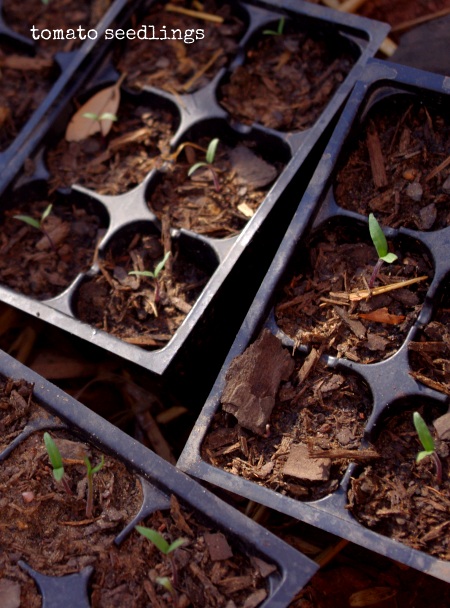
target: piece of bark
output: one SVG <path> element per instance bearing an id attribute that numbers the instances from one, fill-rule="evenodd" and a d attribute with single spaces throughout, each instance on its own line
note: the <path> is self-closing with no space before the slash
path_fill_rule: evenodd
<path id="1" fill-rule="evenodd" d="M 205 533 L 204 537 L 205 541 L 207 547 L 212 561 L 219 561 L 232 558 L 233 554 L 231 549 L 226 538 L 223 534 L 218 532 L 219 533 Z"/>
<path id="2" fill-rule="evenodd" d="M 302 480 L 311 481 L 325 481 L 329 479 L 330 472 L 331 460 L 327 458 L 317 458 L 310 456 L 308 446 L 304 444 L 292 445 L 290 453 L 283 469 L 283 475 L 287 475 L 295 477 Z"/>
<path id="3" fill-rule="evenodd" d="M 231 362 L 226 378 L 226 383 L 221 400 L 222 406 L 225 411 L 234 415 L 241 426 L 263 436 L 270 417 L 281 381 L 287 381 L 294 368 L 294 360 L 278 339 L 269 331 L 265 329 L 257 340 Z"/>
<path id="4" fill-rule="evenodd" d="M 367 137 L 366 139 L 370 162 L 373 180 L 376 187 L 379 188 L 387 186 L 388 182 L 385 167 L 383 154 L 379 137 L 374 125 L 371 123 L 367 133 Z"/>

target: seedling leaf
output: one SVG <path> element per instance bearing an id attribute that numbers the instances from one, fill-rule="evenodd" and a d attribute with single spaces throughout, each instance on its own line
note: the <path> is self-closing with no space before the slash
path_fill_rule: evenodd
<path id="1" fill-rule="evenodd" d="M 154 270 L 154 277 L 157 278 L 160 273 L 163 269 L 171 253 L 172 252 L 168 251 L 156 266 Z"/>
<path id="2" fill-rule="evenodd" d="M 136 526 L 136 530 L 141 534 L 151 541 L 163 554 L 168 555 L 170 546 L 168 542 L 164 538 L 162 535 L 155 530 L 141 526 Z"/>
<path id="3" fill-rule="evenodd" d="M 53 205 L 51 204 L 49 204 L 46 208 L 42 214 L 40 222 L 40 224 L 49 216 L 52 210 Z"/>
<path id="4" fill-rule="evenodd" d="M 40 220 L 36 220 L 36 219 L 26 215 L 14 215 L 13 217 L 16 219 L 20 220 L 33 227 L 39 230 L 40 230 L 41 226 Z"/>
<path id="5" fill-rule="evenodd" d="M 191 177 L 193 173 L 197 171 L 199 168 L 208 166 L 207 165 L 207 163 L 203 161 L 200 161 L 191 166 L 188 171 L 188 176 Z"/>
<path id="6" fill-rule="evenodd" d="M 43 437 L 44 441 L 47 451 L 53 470 L 53 475 L 56 481 L 60 482 L 64 475 L 64 467 L 61 455 L 59 450 L 56 444 L 48 432 L 45 432 Z"/>
<path id="7" fill-rule="evenodd" d="M 427 456 L 432 454 L 435 449 L 435 444 L 432 436 L 423 418 L 418 412 L 413 412 L 413 419 L 414 425 L 420 440 L 424 449 L 425 450 L 418 453 L 417 457 L 417 461 L 421 460 Z"/>
<path id="8" fill-rule="evenodd" d="M 380 225 L 373 214 L 374 213 L 369 213 L 369 230 L 371 238 L 378 254 L 379 258 L 383 259 L 388 253 L 388 246 L 386 238 L 382 230 Z"/>
<path id="9" fill-rule="evenodd" d="M 210 141 L 210 142 L 208 146 L 205 158 L 206 158 L 206 162 L 209 164 L 213 164 L 214 162 L 215 156 L 219 142 L 219 138 L 215 138 Z"/>

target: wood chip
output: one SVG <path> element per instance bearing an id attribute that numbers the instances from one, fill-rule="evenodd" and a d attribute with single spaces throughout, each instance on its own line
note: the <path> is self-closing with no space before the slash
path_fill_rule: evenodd
<path id="1" fill-rule="evenodd" d="M 372 173 L 374 183 L 377 188 L 381 188 L 388 185 L 388 181 L 385 167 L 384 158 L 378 133 L 373 122 L 371 122 L 367 131 L 367 138 L 366 138 Z"/>
<path id="2" fill-rule="evenodd" d="M 304 444 L 291 445 L 291 451 L 283 469 L 283 475 L 289 475 L 305 481 L 325 481 L 329 479 L 331 463 L 330 458 L 319 458 L 311 457 L 309 451 L 308 446 Z"/>
<path id="3" fill-rule="evenodd" d="M 226 538 L 222 533 L 218 532 L 219 533 L 205 533 L 204 538 L 212 561 L 220 561 L 234 557 L 230 546 Z"/>

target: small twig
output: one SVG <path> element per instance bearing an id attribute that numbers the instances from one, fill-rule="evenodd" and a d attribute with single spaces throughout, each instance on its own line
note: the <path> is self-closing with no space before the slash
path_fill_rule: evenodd
<path id="1" fill-rule="evenodd" d="M 215 23 L 223 23 L 224 19 L 222 17 L 201 11 L 192 10 L 177 6 L 169 2 L 165 7 L 165 11 L 172 12 L 194 17 L 205 21 L 209 21 Z"/>
<path id="2" fill-rule="evenodd" d="M 212 56 L 205 65 L 198 70 L 182 87 L 183 91 L 188 91 L 195 82 L 204 75 L 207 71 L 216 61 L 223 53 L 222 49 L 218 49 Z"/>
<path id="3" fill-rule="evenodd" d="M 380 455 L 375 450 L 371 449 L 354 450 L 342 448 L 314 450 L 312 446 L 309 446 L 308 452 L 310 457 L 315 458 L 345 459 L 364 462 L 380 458 Z"/>
<path id="4" fill-rule="evenodd" d="M 375 287 L 369 290 L 357 290 L 350 292 L 330 292 L 329 295 L 332 298 L 340 298 L 346 302 L 357 302 L 378 295 L 409 286 L 418 282 L 428 279 L 428 276 L 415 277 L 417 278 L 402 281 L 381 286 Z"/>
<path id="5" fill-rule="evenodd" d="M 397 32 L 405 30 L 427 22 L 441 17 L 445 16 L 450 13 L 450 8 L 446 8 L 435 12 L 403 22 L 391 28 L 391 32 Z"/>
<path id="6" fill-rule="evenodd" d="M 442 171 L 449 165 L 450 165 L 450 156 L 448 156 L 445 160 L 436 167 L 426 176 L 425 181 L 427 182 L 429 181 Z"/>

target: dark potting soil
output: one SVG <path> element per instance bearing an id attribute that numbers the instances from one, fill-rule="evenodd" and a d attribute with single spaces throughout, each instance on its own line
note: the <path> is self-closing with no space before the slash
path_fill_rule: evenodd
<path id="1" fill-rule="evenodd" d="M 336 178 L 334 192 L 337 203 L 346 209 L 367 215 L 372 211 L 381 223 L 397 228 L 404 227 L 425 231 L 440 229 L 450 225 L 450 165 L 448 161 L 450 148 L 450 123 L 442 108 L 437 109 L 428 104 L 419 103 L 405 96 L 400 99 L 387 101 L 378 105 L 370 112 L 349 151 L 343 160 Z"/>
<path id="2" fill-rule="evenodd" d="M 40 51 L 45 51 L 47 56 L 52 53 L 72 50 L 82 43 L 81 37 L 87 35 L 86 29 L 94 28 L 111 4 L 111 0 L 49 0 L 48 4 L 41 1 L 29 0 L 19 3 L 12 0 L 3 0 L 3 11 L 5 21 L 10 28 L 33 41 Z M 52 33 L 54 29 L 63 30 L 64 39 Z M 45 31 L 41 36 L 43 28 L 50 30 L 51 36 Z M 68 29 L 77 30 L 74 34 L 67 33 Z M 80 25 L 85 31 L 77 32 Z M 35 25 L 34 38 L 31 29 Z"/>
<path id="3" fill-rule="evenodd" d="M 53 64 L 52 59 L 39 54 L 32 56 L 15 50 L 2 44 L 0 48 L 0 68 L 1 72 L 0 87 L 0 152 L 5 150 L 12 143 L 31 115 L 44 99 L 51 85 L 51 79 Z"/>
<path id="4" fill-rule="evenodd" d="M 412 370 L 411 374 L 419 381 L 434 389 L 444 393 L 450 396 L 450 299 L 447 291 L 433 319 L 425 326 L 416 340 L 409 343 L 409 357 Z"/>
<path id="5" fill-rule="evenodd" d="M 215 23 L 207 19 L 169 11 L 162 3 L 157 4 L 139 24 L 134 25 L 133 29 L 138 30 L 146 25 L 146 35 L 162 38 L 158 40 L 130 40 L 124 50 L 122 45 L 118 50 L 116 64 L 119 71 L 127 74 L 125 85 L 139 91 L 148 86 L 156 87 L 175 94 L 191 93 L 206 85 L 222 67 L 230 61 L 237 49 L 240 38 L 244 31 L 244 24 L 227 3 L 206 0 L 202 5 L 202 11 L 223 19 L 222 23 Z M 186 9 L 184 2 L 175 2 L 170 4 Z M 178 33 L 172 34 L 172 29 L 177 29 Z M 204 33 L 197 34 L 198 29 Z M 164 40 L 164 32 L 168 34 Z"/>
<path id="6" fill-rule="evenodd" d="M 450 559 L 450 550 L 447 531 L 449 521 L 447 513 L 450 502 L 450 482 L 448 478 L 448 467 L 449 447 L 448 442 L 436 437 L 436 449 L 442 463 L 443 474 L 442 481 L 438 482 L 434 463 L 431 457 L 424 458 L 420 463 L 416 463 L 416 456 L 423 448 L 419 440 L 413 424 L 413 410 L 409 409 L 402 413 L 392 414 L 385 424 L 378 426 L 379 436 L 373 445 L 381 457 L 366 467 L 352 479 L 349 495 L 349 508 L 358 520 L 366 526 L 384 535 L 444 560 Z M 438 412 L 435 408 L 426 406 L 417 409 L 432 428 L 431 424 L 442 412 Z"/>
<path id="7" fill-rule="evenodd" d="M 389 243 L 399 259 L 391 265 L 384 264 L 372 290 L 368 290 L 368 283 L 378 256 L 372 243 L 366 237 L 367 227 L 336 224 L 319 231 L 297 252 L 295 266 L 275 303 L 275 315 L 279 327 L 299 344 L 323 345 L 325 353 L 363 363 L 371 363 L 388 358 L 400 348 L 423 303 L 427 288 L 432 278 L 433 270 L 426 253 L 417 249 L 415 243 Z M 392 285 L 419 278 L 419 282 L 396 289 L 390 289 Z"/>
<path id="8" fill-rule="evenodd" d="M 136 105 L 131 102 L 124 102 L 119 107 L 117 114 L 118 121 L 114 122 L 111 130 L 106 137 L 99 134 L 91 136 L 79 142 L 68 142 L 63 138 L 55 147 L 48 150 L 46 159 L 51 176 L 50 183 L 54 189 L 79 184 L 103 194 L 114 195 L 125 193 L 141 183 L 151 170 L 161 166 L 170 151 L 170 141 L 176 129 L 176 117 L 169 111 Z"/>
<path id="9" fill-rule="evenodd" d="M 161 608 L 172 603 L 169 594 L 156 580 L 159 576 L 173 577 L 170 565 L 151 543 L 135 531 L 118 547 L 113 540 L 137 512 L 142 502 L 141 484 L 135 475 L 130 474 L 121 462 L 104 453 L 104 465 L 94 476 L 94 507 L 92 516 L 86 515 L 86 480 L 84 458 L 88 456 L 93 466 L 101 462 L 102 455 L 99 451 L 61 430 L 50 430 L 51 434 L 62 455 L 68 483 L 73 494 L 69 494 L 54 480 L 41 430 L 26 439 L 3 461 L 0 470 L 0 508 L 2 524 L 0 528 L 0 571 L 8 577 L 2 579 L 2 596 L 20 598 L 20 607 L 29 608 L 41 605 L 40 597 L 29 576 L 20 567 L 17 561 L 22 560 L 40 573 L 55 576 L 77 573 L 87 566 L 95 567 L 90 582 L 91 605 L 95 608 L 129 605 L 138 608 L 150 605 Z M 267 595 L 265 578 L 276 568 L 258 559 L 249 559 L 218 530 L 202 522 L 191 511 L 180 506 L 176 498 L 172 495 L 170 512 L 157 511 L 141 523 L 156 530 L 169 542 L 181 537 L 187 540 L 174 554 L 177 573 L 176 591 L 180 606 L 227 606 L 231 601 L 256 607 Z M 9 435 L 9 423 L 20 418 L 33 418 L 43 410 L 32 400 L 32 387 L 24 382 L 0 379 L 0 426 Z"/>
<path id="10" fill-rule="evenodd" d="M 160 236 L 142 233 L 135 230 L 135 234 L 124 236 L 112 244 L 99 264 L 101 271 L 94 277 L 83 282 L 75 295 L 75 314 L 79 319 L 122 339 L 127 342 L 151 349 L 159 348 L 169 341 L 187 315 L 195 301 L 209 279 L 209 274 L 201 268 L 179 249 L 176 243 L 171 243 L 168 231 L 164 231 L 167 238 L 163 247 Z M 150 277 L 129 276 L 129 271 L 154 271 L 156 265 L 164 258 L 165 252 L 172 251 L 157 281 Z M 155 292 L 156 282 L 159 286 L 159 294 Z"/>
<path id="11" fill-rule="evenodd" d="M 354 63 L 354 58 L 347 52 L 342 50 L 342 39 L 340 44 L 327 33 L 320 34 L 298 31 L 294 24 L 286 23 L 283 35 L 262 35 L 258 42 L 247 51 L 246 60 L 243 65 L 236 68 L 228 79 L 219 87 L 219 102 L 230 114 L 234 120 L 245 124 L 260 123 L 266 127 L 282 131 L 302 131 L 312 126 L 322 112 L 336 90 L 343 81 Z"/>
<path id="12" fill-rule="evenodd" d="M 289 378 L 274 389 L 273 399 L 275 404 L 263 435 L 248 430 L 236 422 L 235 418 L 222 409 L 215 416 L 202 446 L 202 457 L 212 465 L 299 500 L 317 500 L 335 491 L 350 461 L 377 456 L 374 452 L 358 451 L 365 424 L 371 410 L 371 401 L 369 391 L 361 381 L 353 375 L 344 374 L 328 369 L 320 359 L 320 352 L 313 349 L 307 358 L 296 355 L 294 368 Z M 266 395 L 267 369 L 275 363 L 273 355 L 267 362 L 268 348 L 260 352 L 251 354 L 251 365 L 255 364 L 255 370 L 246 381 L 248 385 L 246 392 L 250 395 Z M 226 380 L 228 385 L 239 385 L 238 390 L 232 390 L 233 406 L 248 407 L 248 403 L 240 403 L 238 393 L 242 395 L 245 351 L 236 361 L 236 367 L 229 369 Z M 254 410 L 249 406 L 248 418 L 255 420 L 259 416 L 258 406 Z M 226 400 L 225 391 L 221 399 L 223 405 Z"/>
<path id="13" fill-rule="evenodd" d="M 43 221 L 42 225 L 50 239 L 41 231 L 13 217 L 18 214 L 27 215 L 38 221 L 49 204 L 49 200 L 41 200 L 4 210 L 0 240 L 0 283 L 16 291 L 42 300 L 51 298 L 63 292 L 80 272 L 87 270 L 93 263 L 95 249 L 99 238 L 99 231 L 103 226 L 102 220 L 94 213 L 83 207 L 55 200 L 50 215 Z"/>
<path id="14" fill-rule="evenodd" d="M 259 156 L 251 144 L 241 143 L 232 148 L 220 141 L 216 153 L 212 170 L 207 167 L 201 167 L 189 177 L 188 173 L 191 166 L 200 161 L 204 161 L 206 149 L 210 140 L 202 139 L 198 143 L 204 152 L 187 145 L 176 160 L 166 165 L 158 182 L 148 195 L 148 205 L 158 218 L 168 217 L 171 226 L 218 238 L 231 236 L 242 229 L 264 199 L 269 187 L 277 177 L 282 167 L 281 161 L 271 164 Z"/>

